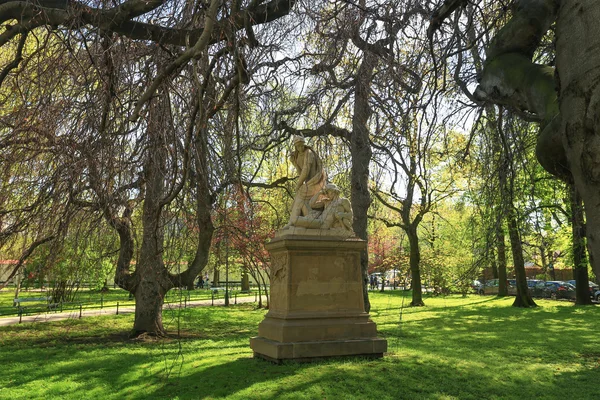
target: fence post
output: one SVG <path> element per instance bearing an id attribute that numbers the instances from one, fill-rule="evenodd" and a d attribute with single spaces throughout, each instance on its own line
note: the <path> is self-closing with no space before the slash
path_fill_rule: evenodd
<path id="1" fill-rule="evenodd" d="M 187 297 L 184 297 L 184 309 L 187 308 Z"/>
<path id="2" fill-rule="evenodd" d="M 80 310 L 79 319 L 83 318 L 82 317 L 82 305 L 80 302 Z"/>
<path id="3" fill-rule="evenodd" d="M 103 293 L 101 296 L 101 309 L 103 309 Z"/>
<path id="4" fill-rule="evenodd" d="M 211 291 L 211 305 L 214 306 L 214 291 Z"/>
<path id="5" fill-rule="evenodd" d="M 238 305 L 237 304 L 237 291 L 234 295 L 234 300 L 235 298 L 234 304 Z"/>
<path id="6" fill-rule="evenodd" d="M 116 311 L 116 315 L 119 315 L 119 302 L 117 302 Z"/>

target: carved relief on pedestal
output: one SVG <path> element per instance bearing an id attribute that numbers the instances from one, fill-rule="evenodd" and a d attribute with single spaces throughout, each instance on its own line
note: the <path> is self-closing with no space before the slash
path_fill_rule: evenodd
<path id="1" fill-rule="evenodd" d="M 272 255 L 271 260 L 271 274 L 270 278 L 272 283 L 283 280 L 287 276 L 287 271 L 288 257 L 286 253 L 281 253 Z"/>

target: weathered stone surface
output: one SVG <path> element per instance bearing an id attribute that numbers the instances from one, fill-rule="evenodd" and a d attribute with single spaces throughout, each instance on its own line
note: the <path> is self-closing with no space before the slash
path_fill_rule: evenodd
<path id="1" fill-rule="evenodd" d="M 256 355 L 274 361 L 285 359 L 307 359 L 319 357 L 358 355 L 380 356 L 387 350 L 387 342 L 377 337 L 376 325 L 365 311 L 362 296 L 362 283 L 360 269 L 360 253 L 366 242 L 356 238 L 286 236 L 272 241 L 267 247 L 272 256 L 270 310 L 259 325 L 259 336 L 251 339 L 251 347 Z"/>
<path id="2" fill-rule="evenodd" d="M 279 230 L 275 234 L 275 239 L 291 237 L 307 236 L 311 238 L 329 237 L 343 239 L 355 236 L 353 231 L 346 229 L 340 228 L 318 229 L 314 229 L 302 227 L 294 226 L 288 226 Z"/>
<path id="3" fill-rule="evenodd" d="M 254 351 L 255 357 L 259 357 L 274 362 L 279 362 L 285 360 L 310 361 L 312 359 L 332 357 L 357 356 L 378 358 L 383 356 L 383 354 L 387 349 L 387 341 L 381 338 L 327 341 L 297 342 L 283 342 L 274 341 L 260 337 L 255 337 L 251 339 L 251 347 Z"/>

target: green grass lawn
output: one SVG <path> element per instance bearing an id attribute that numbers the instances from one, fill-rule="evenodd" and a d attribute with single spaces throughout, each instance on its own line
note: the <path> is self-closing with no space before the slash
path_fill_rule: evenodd
<path id="1" fill-rule="evenodd" d="M 600 399 L 600 311 L 598 307 L 574 307 L 572 303 L 539 300 L 537 309 L 517 309 L 510 307 L 513 298 L 480 297 L 474 295 L 464 299 L 459 296 L 425 298 L 426 308 L 407 308 L 410 298 L 403 298 L 401 291 L 371 294 L 373 320 L 378 324 L 380 336 L 387 338 L 389 351 L 384 358 L 375 360 L 350 358 L 325 360 L 304 364 L 289 362 L 277 366 L 253 357 L 248 344 L 265 312 L 250 306 L 189 308 L 177 311 L 165 311 L 164 318 L 167 329 L 180 337 L 155 340 L 128 340 L 127 334 L 132 325 L 133 315 L 95 317 L 51 323 L 25 324 L 0 328 L 1 399 L 218 399 L 576 399 Z"/>
<path id="2" fill-rule="evenodd" d="M 111 289 L 104 293 L 97 290 L 92 290 L 83 288 L 76 292 L 75 299 L 71 302 L 62 305 L 62 310 L 70 310 L 79 309 L 81 303 L 83 309 L 88 309 L 108 307 L 115 307 L 118 302 L 120 306 L 134 305 L 135 301 L 129 298 L 129 292 L 119 288 Z M 183 302 L 186 297 L 188 301 L 203 300 L 211 299 L 211 290 L 198 289 L 190 291 L 173 289 L 168 292 L 166 297 L 165 302 L 170 303 L 176 303 Z M 14 288 L 6 288 L 0 291 L 0 317 L 13 317 L 18 314 L 18 309 L 13 306 L 14 292 Z M 48 311 L 48 301 L 28 301 L 21 303 L 24 315 L 40 313 Z M 37 289 L 28 291 L 22 290 L 19 295 L 20 299 L 50 297 L 50 291 Z M 56 306 L 52 310 L 60 312 L 60 307 Z M 232 297 L 240 291 L 232 290 Z M 218 294 L 219 298 L 224 297 L 222 292 Z"/>

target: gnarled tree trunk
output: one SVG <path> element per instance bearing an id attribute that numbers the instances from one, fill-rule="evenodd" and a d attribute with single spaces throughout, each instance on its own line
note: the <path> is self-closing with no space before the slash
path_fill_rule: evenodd
<path id="1" fill-rule="evenodd" d="M 167 124 L 165 99 L 160 98 L 151 103 L 147 133 L 149 143 L 147 157 L 144 167 L 145 191 L 142 218 L 143 232 L 139 258 L 135 273 L 135 286 L 134 293 L 136 300 L 135 316 L 133 332 L 136 336 L 143 333 L 160 336 L 165 334 L 162 322 L 162 309 L 165 294 L 173 287 L 173 282 L 163 262 L 164 222 L 162 217 L 163 199 L 165 192 L 166 161 L 168 156 L 165 139 Z"/>
<path id="2" fill-rule="evenodd" d="M 598 35 L 598 21 L 600 21 L 600 3 L 593 0 L 583 0 L 577 2 L 561 1 L 556 26 L 556 68 L 559 86 L 560 130 L 562 134 L 562 140 L 575 186 L 585 205 L 586 219 L 586 235 L 590 261 L 596 277 L 600 276 L 600 84 L 600 52 L 597 51 L 600 45 L 600 35 Z"/>

